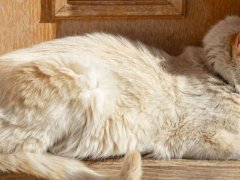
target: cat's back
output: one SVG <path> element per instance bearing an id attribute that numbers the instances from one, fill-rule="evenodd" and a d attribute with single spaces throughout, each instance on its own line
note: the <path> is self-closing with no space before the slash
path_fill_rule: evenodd
<path id="1" fill-rule="evenodd" d="M 160 63 L 167 60 L 160 52 L 145 45 L 139 42 L 133 42 L 121 36 L 117 36 L 103 33 L 94 33 L 81 36 L 73 36 L 54 40 L 42 43 L 29 48 L 19 50 L 0 56 L 0 64 L 14 64 L 19 64 L 31 62 L 46 63 L 56 66 L 56 62 L 61 67 L 72 71 L 77 74 L 82 73 L 80 69 L 84 69 L 88 71 L 99 71 L 94 74 L 109 72 L 118 79 L 118 81 L 125 82 L 129 87 L 137 85 L 139 86 L 136 88 L 143 88 L 142 86 L 147 86 L 144 88 L 148 89 L 154 88 L 159 83 L 158 81 L 164 77 L 166 82 L 168 78 L 171 82 L 170 76 L 160 67 Z"/>
<path id="2" fill-rule="evenodd" d="M 166 60 L 164 57 L 159 57 L 160 53 L 155 52 L 146 46 L 140 43 L 134 43 L 122 37 L 115 36 L 97 33 L 83 36 L 77 36 L 54 40 L 37 45 L 30 48 L 20 50 L 1 56 L 0 61 L 0 83 L 3 84 L 0 88 L 0 107 L 9 113 L 6 121 L 13 121 L 19 117 L 23 117 L 25 123 L 41 122 L 47 127 L 49 122 L 43 117 L 51 117 L 53 122 L 58 122 L 62 121 L 67 123 L 60 123 L 57 129 L 65 133 L 65 129 L 79 129 L 84 126 L 85 121 L 94 123 L 86 134 L 93 133 L 93 137 L 104 132 L 104 128 L 103 123 L 108 123 L 125 132 L 127 136 L 137 133 L 139 137 L 144 137 L 146 131 L 152 127 L 153 121 L 158 122 L 159 116 L 159 109 L 162 105 L 158 102 L 164 102 L 164 109 L 171 111 L 173 107 L 171 102 L 175 97 L 172 84 L 175 81 L 160 67 L 160 62 Z M 94 157 L 103 156 L 108 152 L 97 152 L 94 143 L 80 142 L 79 136 L 68 138 L 79 143 L 72 144 L 82 144 L 82 147 L 88 149 Z M 128 149 L 132 149 L 141 139 L 134 138 L 130 141 L 123 141 L 118 145 L 119 153 L 125 153 Z M 72 150 L 82 150 L 73 146 L 63 155 L 83 157 L 83 155 L 77 152 L 73 155 Z M 21 112 L 15 112 L 16 103 L 11 102 L 17 102 L 22 107 Z M 57 147 L 52 152 L 59 153 L 63 151 Z M 122 130 L 122 122 L 126 122 L 128 126 Z M 122 139 L 122 135 L 115 132 L 117 137 Z M 25 113 L 25 109 L 29 111 L 32 109 L 31 113 Z M 37 115 L 33 108 L 38 108 Z M 112 143 L 106 145 L 110 148 Z M 66 117 L 71 120 L 65 121 Z M 49 133 L 54 137 L 53 132 Z"/>
<path id="3" fill-rule="evenodd" d="M 144 58 L 141 57 L 147 55 L 152 56 L 149 48 L 141 43 L 132 41 L 124 37 L 109 34 L 101 33 L 93 33 L 80 36 L 72 36 L 53 40 L 41 43 L 33 46 L 29 48 L 22 49 L 11 52 L 4 55 L 0 56 L 0 61 L 8 59 L 15 60 L 21 60 L 28 61 L 46 58 L 51 58 L 63 56 L 77 55 L 78 58 L 85 57 L 85 58 L 90 57 L 98 57 L 99 59 L 103 58 L 104 59 L 118 57 L 122 56 L 133 61 L 134 57 L 140 60 Z"/>
<path id="4" fill-rule="evenodd" d="M 172 84 L 172 79 L 170 75 L 164 71 L 160 64 L 161 62 L 167 60 L 161 54 L 161 53 L 146 46 L 141 43 L 131 41 L 123 37 L 100 33 L 94 33 L 81 36 L 75 36 L 58 39 L 42 43 L 29 48 L 18 50 L 4 55 L 0 57 L 0 74 L 3 77 L 7 77 L 14 72 L 10 68 L 17 69 L 22 72 L 21 68 L 29 67 L 28 72 L 35 73 L 31 75 L 34 76 L 39 73 L 47 74 L 51 71 L 51 74 L 58 74 L 63 72 L 79 83 L 79 79 L 83 77 L 86 78 L 86 85 L 91 88 L 96 86 L 111 87 L 110 89 L 118 89 L 122 95 L 131 99 L 138 99 L 138 104 L 145 104 L 151 101 L 158 96 L 164 97 L 164 89 L 170 89 Z M 22 77 L 18 73 L 17 77 Z M 28 74 L 27 79 L 31 76 Z M 5 80 L 6 83 L 11 81 Z"/>

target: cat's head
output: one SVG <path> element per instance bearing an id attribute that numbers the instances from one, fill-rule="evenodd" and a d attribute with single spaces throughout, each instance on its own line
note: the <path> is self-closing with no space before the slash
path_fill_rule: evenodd
<path id="1" fill-rule="evenodd" d="M 234 16 L 229 16 L 212 27 L 206 35 L 203 40 L 204 50 L 207 56 L 206 61 L 207 66 L 212 70 L 217 73 L 223 78 L 230 84 L 234 86 L 239 93 L 240 91 L 240 17 Z"/>

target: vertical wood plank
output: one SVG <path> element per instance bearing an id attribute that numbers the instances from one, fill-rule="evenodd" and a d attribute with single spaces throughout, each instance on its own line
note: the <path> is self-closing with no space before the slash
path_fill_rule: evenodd
<path id="1" fill-rule="evenodd" d="M 44 23 L 40 22 L 41 18 L 41 0 L 0 0 L 0 43 L 0 54 L 8 52 L 12 50 L 30 46 L 37 43 L 55 38 L 56 36 L 56 25 L 53 23 Z M 47 14 L 43 16 L 48 16 Z"/>

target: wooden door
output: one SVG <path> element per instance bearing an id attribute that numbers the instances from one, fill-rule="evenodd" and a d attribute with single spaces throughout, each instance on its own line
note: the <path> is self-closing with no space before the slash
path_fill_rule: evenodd
<path id="1" fill-rule="evenodd" d="M 175 54 L 180 52 L 186 45 L 200 45 L 203 36 L 209 28 L 212 25 L 227 15 L 240 15 L 240 0 L 121 0 L 93 0 L 95 1 L 84 0 L 0 0 L 0 54 L 8 52 L 12 50 L 29 46 L 47 40 L 66 36 L 98 31 L 124 35 L 135 40 L 139 40 L 150 45 L 165 49 L 167 52 Z M 112 8 L 107 9 L 107 13 L 103 11 L 110 5 L 105 3 L 112 3 Z M 87 7 L 84 12 L 82 7 Z"/>
<path id="2" fill-rule="evenodd" d="M 240 0 L 93 0 L 0 0 L 0 54 L 21 48 L 28 47 L 34 44 L 56 38 L 73 35 L 99 31 L 104 32 L 123 35 L 135 40 L 139 40 L 149 45 L 161 48 L 172 54 L 179 54 L 187 45 L 201 45 L 202 37 L 213 24 L 228 15 L 240 15 Z M 173 161 L 169 162 L 161 161 L 144 161 L 145 172 L 144 179 L 180 179 L 215 179 L 224 177 L 235 178 L 240 177 L 239 170 L 240 166 L 238 162 L 213 162 L 201 161 L 201 163 L 192 161 Z M 108 166 L 90 163 L 93 167 L 102 169 L 106 171 L 109 167 L 113 171 L 119 168 L 119 162 L 113 164 L 104 164 Z M 0 179 L 28 179 L 24 176 L 8 175 L 6 176 L 1 176 Z"/>

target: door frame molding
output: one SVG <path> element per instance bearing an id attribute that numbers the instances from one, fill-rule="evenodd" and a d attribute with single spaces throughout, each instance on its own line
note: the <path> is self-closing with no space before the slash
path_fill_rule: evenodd
<path id="1" fill-rule="evenodd" d="M 126 19 L 133 18 L 183 18 L 185 14 L 186 4 L 186 0 L 142 0 L 133 2 L 133 1 L 126 2 L 120 1 L 109 1 L 101 0 L 97 1 L 81 0 L 42 0 L 45 11 L 51 9 L 51 16 L 50 20 L 57 19 L 80 19 L 113 18 L 128 18 Z M 45 3 L 48 2 L 48 5 Z M 44 15 L 41 16 L 44 17 Z"/>

